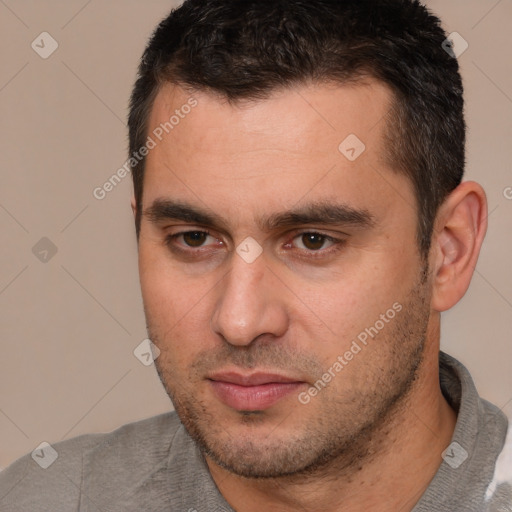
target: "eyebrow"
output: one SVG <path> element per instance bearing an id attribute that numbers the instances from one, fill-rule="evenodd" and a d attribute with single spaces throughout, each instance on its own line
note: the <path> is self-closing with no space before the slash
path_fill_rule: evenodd
<path id="1" fill-rule="evenodd" d="M 357 228 L 371 228 L 377 223 L 375 218 L 367 209 L 358 209 L 343 203 L 335 203 L 324 201 L 317 201 L 292 210 L 278 212 L 257 220 L 257 224 L 261 231 L 269 232 L 278 228 L 289 227 L 302 224 L 345 225 Z M 143 217 L 155 224 L 168 220 L 177 220 L 189 223 L 227 229 L 228 224 L 225 219 L 212 211 L 189 204 L 185 202 L 159 198 L 154 200 L 150 206 L 143 211 Z"/>

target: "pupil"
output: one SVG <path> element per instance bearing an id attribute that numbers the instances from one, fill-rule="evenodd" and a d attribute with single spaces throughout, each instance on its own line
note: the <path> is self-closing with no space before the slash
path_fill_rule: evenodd
<path id="1" fill-rule="evenodd" d="M 322 246 L 324 242 L 324 237 L 321 235 L 316 234 L 312 233 L 310 233 L 302 235 L 304 245 L 310 249 L 320 249 Z"/>
<path id="2" fill-rule="evenodd" d="M 199 232 L 189 232 L 184 234 L 183 236 L 185 241 L 187 245 L 194 247 L 196 247 L 201 246 L 204 242 L 206 238 L 206 233 L 197 231 Z"/>

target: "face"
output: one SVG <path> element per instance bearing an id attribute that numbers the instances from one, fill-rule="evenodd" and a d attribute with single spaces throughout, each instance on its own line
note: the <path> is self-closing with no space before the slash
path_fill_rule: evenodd
<path id="1" fill-rule="evenodd" d="M 206 92 L 194 93 L 193 99 L 180 87 L 167 85 L 159 92 L 152 111 L 148 133 L 156 143 L 147 156 L 139 250 L 140 277 L 149 336 L 161 351 L 156 363 L 159 375 L 186 429 L 212 461 L 237 474 L 249 477 L 267 477 L 308 472 L 337 459 L 347 466 L 358 462 L 368 439 L 385 426 L 392 409 L 409 391 L 422 357 L 430 309 L 430 290 L 416 243 L 416 205 L 411 183 L 391 169 L 384 159 L 384 118 L 392 100 L 388 89 L 376 82 L 349 86 L 315 85 L 276 92 L 266 100 L 232 105 Z"/>

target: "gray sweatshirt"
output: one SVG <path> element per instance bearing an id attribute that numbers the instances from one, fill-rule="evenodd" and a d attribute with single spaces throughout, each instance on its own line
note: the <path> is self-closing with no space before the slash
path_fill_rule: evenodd
<path id="1" fill-rule="evenodd" d="M 212 479 L 202 455 L 186 432 L 175 411 L 123 426 L 112 433 L 85 435 L 50 445 L 44 445 L 14 463 L 0 474 L 0 512 L 188 512 L 233 511 L 218 490 Z M 440 356 L 440 380 L 444 395 L 458 414 L 452 442 L 444 453 L 442 462 L 435 476 L 412 512 L 512 512 L 512 442 L 510 431 L 507 438 L 508 419 L 498 408 L 479 397 L 469 372 L 460 362 L 442 352 Z"/>

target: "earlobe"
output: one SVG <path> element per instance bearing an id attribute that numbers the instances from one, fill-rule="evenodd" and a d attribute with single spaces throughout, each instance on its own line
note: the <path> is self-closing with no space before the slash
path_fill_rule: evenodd
<path id="1" fill-rule="evenodd" d="M 433 282 L 432 308 L 439 312 L 447 310 L 454 306 L 465 294 L 469 286 L 478 258 L 480 250 L 487 228 L 487 202 L 485 193 L 482 187 L 476 182 L 468 181 L 460 184 L 447 198 L 439 210 L 436 220 L 436 225 L 432 240 Z"/>

